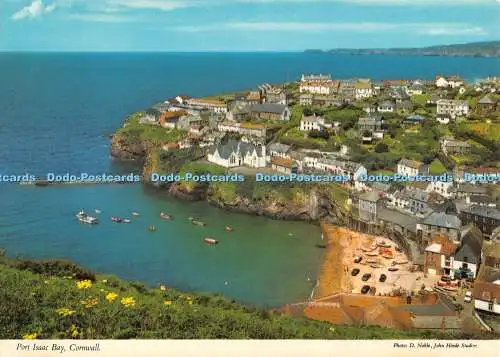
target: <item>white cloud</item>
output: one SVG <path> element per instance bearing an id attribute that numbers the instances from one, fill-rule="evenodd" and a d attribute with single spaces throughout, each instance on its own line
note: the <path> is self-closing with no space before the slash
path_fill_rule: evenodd
<path id="1" fill-rule="evenodd" d="M 198 1 L 180 0 L 106 0 L 107 4 L 113 6 L 118 6 L 131 9 L 145 9 L 167 11 L 171 11 L 173 10 L 199 5 L 203 2 Z"/>
<path id="2" fill-rule="evenodd" d="M 202 32 L 225 31 L 264 31 L 287 32 L 318 32 L 341 31 L 366 32 L 379 31 L 387 31 L 391 30 L 404 31 L 421 35 L 431 35 L 435 36 L 444 35 L 487 35 L 487 33 L 482 27 L 472 27 L 464 24 L 450 23 L 406 23 L 402 24 L 394 23 L 361 22 L 332 23 L 282 22 L 235 22 L 228 23 L 193 26 L 179 26 L 172 29 L 183 32 Z"/>
<path id="3" fill-rule="evenodd" d="M 20 20 L 30 18 L 35 18 L 43 15 L 44 14 L 52 12 L 56 7 L 56 3 L 54 2 L 49 5 L 45 5 L 42 0 L 35 0 L 28 6 L 26 6 L 17 12 L 12 15 L 11 19 L 16 20 Z"/>
<path id="4" fill-rule="evenodd" d="M 73 20 L 91 22 L 111 23 L 115 23 L 130 22 L 136 21 L 136 18 L 110 12 L 108 13 L 95 13 L 73 14 L 69 15 L 68 19 Z"/>

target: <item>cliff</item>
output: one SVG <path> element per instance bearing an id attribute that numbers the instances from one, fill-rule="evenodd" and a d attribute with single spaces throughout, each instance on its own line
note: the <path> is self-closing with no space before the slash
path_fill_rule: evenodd
<path id="1" fill-rule="evenodd" d="M 144 160 L 147 155 L 148 147 L 146 143 L 139 141 L 135 142 L 131 142 L 127 141 L 125 137 L 117 134 L 112 137 L 111 146 L 111 156 L 121 161 L 140 161 Z"/>

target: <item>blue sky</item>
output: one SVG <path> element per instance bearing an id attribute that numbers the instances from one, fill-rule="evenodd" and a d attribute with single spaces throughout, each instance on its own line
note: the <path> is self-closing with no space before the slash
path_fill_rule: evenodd
<path id="1" fill-rule="evenodd" d="M 500 38 L 500 0 L 138 0 L 0 0 L 0 50 L 5 51 L 245 51 L 298 51 L 308 48 L 352 48 L 407 47 L 495 40 Z"/>

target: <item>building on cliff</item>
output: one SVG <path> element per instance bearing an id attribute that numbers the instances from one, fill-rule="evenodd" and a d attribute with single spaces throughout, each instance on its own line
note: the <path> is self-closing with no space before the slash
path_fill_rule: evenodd
<path id="1" fill-rule="evenodd" d="M 207 157 L 208 161 L 227 168 L 231 167 L 246 166 L 254 168 L 266 167 L 266 152 L 265 145 L 256 145 L 251 143 L 230 139 L 227 143 L 222 143 L 210 149 Z"/>

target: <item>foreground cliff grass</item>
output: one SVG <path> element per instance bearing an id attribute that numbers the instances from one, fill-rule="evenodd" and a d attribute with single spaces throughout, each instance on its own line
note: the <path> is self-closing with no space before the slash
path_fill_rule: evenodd
<path id="1" fill-rule="evenodd" d="M 150 289 L 139 283 L 127 282 L 108 276 L 99 276 L 68 261 L 38 261 L 16 260 L 0 257 L 0 339 L 205 339 L 392 339 L 425 338 L 478 338 L 470 335 L 448 335 L 430 332 L 411 331 L 406 332 L 376 327 L 333 326 L 329 324 L 290 317 L 274 312 L 242 305 L 218 295 L 208 294 L 184 294 L 168 288 L 164 291 L 157 289 Z"/>

